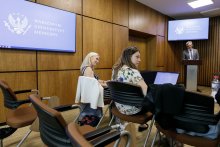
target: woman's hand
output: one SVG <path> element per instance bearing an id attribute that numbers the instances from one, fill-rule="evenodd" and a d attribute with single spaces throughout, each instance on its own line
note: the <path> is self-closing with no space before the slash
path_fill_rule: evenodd
<path id="1" fill-rule="evenodd" d="M 100 85 L 105 88 L 108 87 L 106 83 L 107 82 L 111 80 L 106 81 L 102 80 L 99 80 Z"/>
<path id="2" fill-rule="evenodd" d="M 105 81 L 104 83 L 100 83 L 103 88 L 107 88 L 108 87 Z"/>

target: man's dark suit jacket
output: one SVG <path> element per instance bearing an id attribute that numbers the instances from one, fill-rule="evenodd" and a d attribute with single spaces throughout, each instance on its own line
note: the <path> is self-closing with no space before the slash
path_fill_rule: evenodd
<path id="1" fill-rule="evenodd" d="M 182 60 L 186 60 L 190 59 L 189 53 L 188 49 L 184 50 L 183 53 Z M 198 51 L 197 49 L 192 49 L 193 53 L 193 60 L 199 60 L 199 56 Z"/>

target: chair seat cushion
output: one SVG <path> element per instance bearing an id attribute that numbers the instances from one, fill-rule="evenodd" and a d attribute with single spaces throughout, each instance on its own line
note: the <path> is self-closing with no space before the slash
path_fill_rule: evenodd
<path id="1" fill-rule="evenodd" d="M 35 109 L 32 104 L 32 106 L 24 107 L 25 108 L 20 108 L 13 110 L 11 110 L 8 114 L 6 118 L 6 121 L 7 125 L 8 125 L 13 128 L 20 128 L 26 126 L 31 125 L 37 117 L 37 113 Z"/>
<path id="2" fill-rule="evenodd" d="M 182 143 L 194 146 L 203 147 L 217 147 L 219 143 L 220 139 L 220 135 L 214 140 L 208 139 L 201 137 L 195 136 L 191 136 L 187 134 L 183 133 L 184 134 L 177 133 L 176 129 L 169 128 L 171 129 L 167 130 L 164 130 L 160 127 L 158 123 L 156 123 L 156 126 L 158 130 L 168 137 L 174 139 L 172 140 L 176 140 Z"/>
<path id="3" fill-rule="evenodd" d="M 113 108 L 112 109 L 112 113 L 114 116 L 119 118 L 125 121 L 127 121 L 140 124 L 144 124 L 150 120 L 152 119 L 153 115 L 151 112 L 146 112 L 148 113 L 137 115 L 139 114 L 131 115 L 127 115 L 120 113 L 116 107 L 115 107 Z"/>

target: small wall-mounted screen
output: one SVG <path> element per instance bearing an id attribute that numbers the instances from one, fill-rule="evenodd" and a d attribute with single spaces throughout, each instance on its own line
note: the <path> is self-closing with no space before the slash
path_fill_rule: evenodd
<path id="1" fill-rule="evenodd" d="M 0 44 L 0 48 L 15 49 L 41 50 L 52 51 L 71 52 L 75 52 L 76 40 L 76 14 L 74 13 L 62 10 L 31 2 L 23 0 L 0 0 L 0 7 L 1 5 L 0 14 Z"/>
<path id="2" fill-rule="evenodd" d="M 209 25 L 209 18 L 199 18 L 197 19 L 193 19 L 179 20 L 169 21 L 168 24 L 168 41 L 188 40 L 199 40 L 208 39 Z"/>

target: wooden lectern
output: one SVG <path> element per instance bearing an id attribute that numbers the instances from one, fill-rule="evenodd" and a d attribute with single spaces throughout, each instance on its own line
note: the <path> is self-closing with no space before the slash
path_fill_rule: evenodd
<path id="1" fill-rule="evenodd" d="M 184 64 L 184 85 L 186 88 L 186 89 L 190 90 L 197 91 L 197 81 L 198 75 L 197 77 L 198 73 L 198 65 L 202 65 L 202 60 L 183 60 L 182 63 L 183 66 Z"/>

